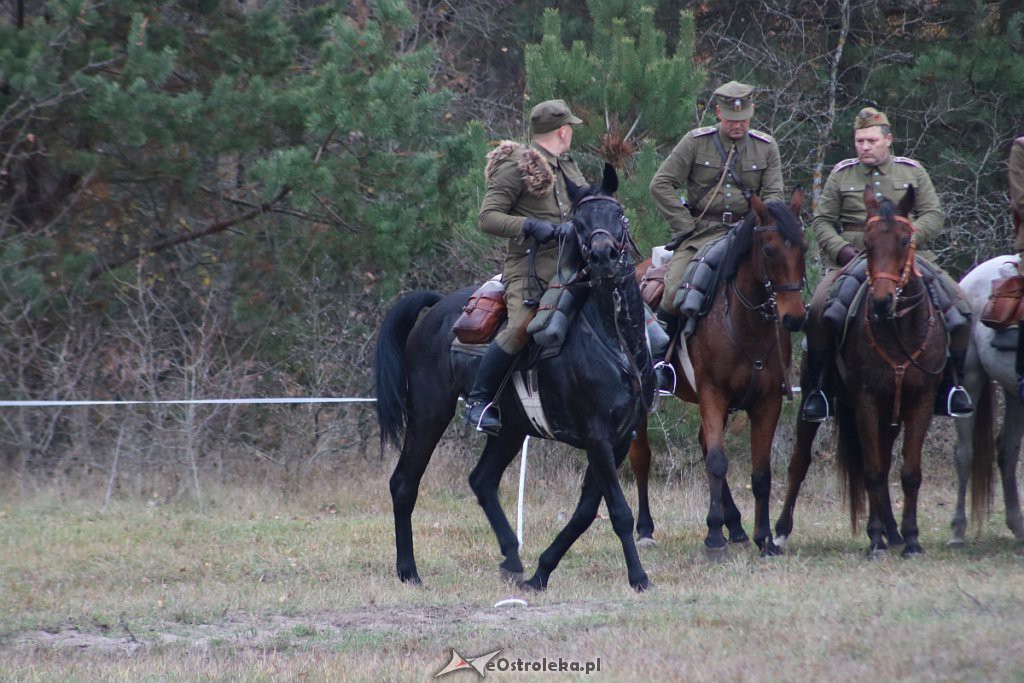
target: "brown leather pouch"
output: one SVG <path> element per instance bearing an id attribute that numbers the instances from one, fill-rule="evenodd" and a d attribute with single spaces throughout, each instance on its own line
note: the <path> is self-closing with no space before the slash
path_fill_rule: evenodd
<path id="1" fill-rule="evenodd" d="M 1017 325 L 1024 315 L 1024 276 L 1017 275 L 993 281 L 992 286 L 992 292 L 981 313 L 980 319 L 983 324 L 994 329 L 1003 329 Z"/>
<path id="2" fill-rule="evenodd" d="M 667 264 L 662 266 L 648 268 L 639 283 L 642 299 L 653 310 L 657 310 L 664 293 L 665 283 L 665 279 L 668 268 Z"/>
<path id="3" fill-rule="evenodd" d="M 488 343 L 493 337 L 496 331 L 508 314 L 504 298 L 504 287 L 497 280 L 490 280 L 478 289 L 470 298 L 453 327 L 456 337 L 464 344 L 479 344 Z"/>

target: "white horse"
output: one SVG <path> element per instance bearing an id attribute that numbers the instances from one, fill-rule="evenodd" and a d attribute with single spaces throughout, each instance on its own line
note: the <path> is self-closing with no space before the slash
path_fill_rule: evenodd
<path id="1" fill-rule="evenodd" d="M 956 510 L 953 516 L 951 546 L 964 544 L 967 521 L 965 506 L 967 483 L 971 481 L 972 514 L 978 527 L 990 508 L 992 496 L 993 454 L 997 450 L 1003 489 L 1006 523 L 1017 539 L 1024 539 L 1024 528 L 1017 486 L 1016 473 L 1021 438 L 1024 434 L 1024 406 L 1019 398 L 1015 368 L 1015 350 L 998 350 L 990 344 L 996 332 L 978 321 L 982 309 L 989 298 L 994 280 L 1017 274 L 1018 255 L 1004 255 L 986 261 L 969 272 L 960 283 L 975 312 L 971 340 L 967 355 L 964 384 L 975 405 L 975 411 L 969 418 L 955 420 L 958 439 L 954 457 L 959 481 Z M 1004 391 L 1005 405 L 1003 424 L 997 442 L 993 444 L 993 381 Z"/>

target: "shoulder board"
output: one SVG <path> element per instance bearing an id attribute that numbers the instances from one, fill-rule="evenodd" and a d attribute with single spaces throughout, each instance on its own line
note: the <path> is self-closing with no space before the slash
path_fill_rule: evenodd
<path id="1" fill-rule="evenodd" d="M 703 127 L 692 130 L 691 134 L 695 137 L 707 135 L 713 133 L 717 131 L 717 126 L 709 126 L 707 127 Z"/>
<path id="2" fill-rule="evenodd" d="M 850 158 L 839 162 L 833 167 L 832 172 L 834 173 L 853 166 L 857 165 L 860 161 L 856 158 Z"/>
<path id="3" fill-rule="evenodd" d="M 913 159 L 899 156 L 893 157 L 893 162 L 912 166 L 918 168 L 923 168 L 922 164 Z"/>
<path id="4" fill-rule="evenodd" d="M 756 139 L 766 142 L 771 143 L 775 142 L 774 138 L 770 135 L 761 131 L 752 129 L 748 131 L 748 135 Z"/>

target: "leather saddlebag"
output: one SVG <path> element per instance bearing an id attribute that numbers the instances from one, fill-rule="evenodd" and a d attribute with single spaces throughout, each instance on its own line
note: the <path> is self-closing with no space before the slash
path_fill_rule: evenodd
<path id="1" fill-rule="evenodd" d="M 667 264 L 661 266 L 648 268 L 639 283 L 642 299 L 652 310 L 657 310 L 662 298 L 664 294 L 665 280 L 668 268 Z"/>
<path id="2" fill-rule="evenodd" d="M 1003 329 L 1018 325 L 1024 314 L 1024 306 L 1021 301 L 1024 296 L 1024 276 L 1017 275 L 1000 279 L 993 281 L 991 294 L 981 314 L 981 322 L 987 326 L 996 329 Z"/>
<path id="3" fill-rule="evenodd" d="M 453 329 L 460 342 L 467 344 L 487 344 L 493 337 L 496 331 L 507 315 L 507 311 L 504 296 L 504 287 L 499 280 L 488 280 L 470 297 L 462 312 L 453 325 Z"/>

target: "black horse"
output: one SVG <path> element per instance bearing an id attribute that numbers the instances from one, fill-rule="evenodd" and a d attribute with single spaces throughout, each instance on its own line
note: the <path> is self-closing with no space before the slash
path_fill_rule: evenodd
<path id="1" fill-rule="evenodd" d="M 562 243 L 563 257 L 579 269 L 573 287 L 583 300 L 559 355 L 538 361 L 539 391 L 549 427 L 558 440 L 586 451 L 588 460 L 580 500 L 568 524 L 541 555 L 534 576 L 522 585 L 542 591 L 564 554 L 595 519 L 602 495 L 625 555 L 630 585 L 641 591 L 650 585 L 632 537 L 633 516 L 615 473 L 628 452 L 635 427 L 653 402 L 654 376 L 645 336 L 643 305 L 635 278 L 629 233 L 621 204 L 612 197 L 619 183 L 614 169 L 606 164 L 601 188 L 570 186 L 575 237 Z M 414 556 L 411 519 L 421 479 L 437 443 L 455 413 L 458 397 L 471 389 L 479 358 L 452 352 L 453 325 L 473 290 L 465 289 L 446 296 L 424 291 L 408 294 L 385 316 L 376 349 L 375 376 L 382 445 L 398 444 L 404 430 L 401 453 L 390 481 L 395 520 L 398 576 L 404 582 L 420 583 Z M 498 493 L 500 479 L 527 436 L 543 437 L 531 423 L 510 387 L 498 398 L 502 417 L 501 433 L 489 437 L 479 461 L 468 480 L 497 537 L 504 560 L 500 565 L 503 574 L 520 580 L 523 572 L 517 538 L 500 504 Z"/>

